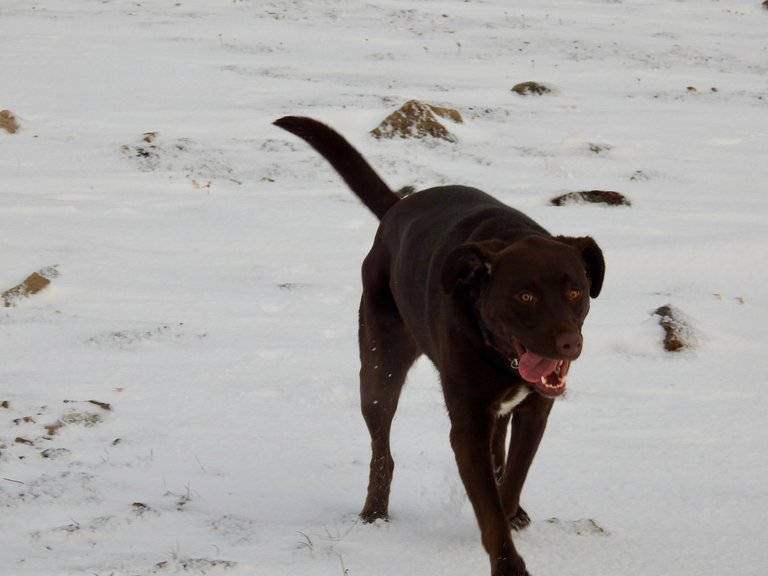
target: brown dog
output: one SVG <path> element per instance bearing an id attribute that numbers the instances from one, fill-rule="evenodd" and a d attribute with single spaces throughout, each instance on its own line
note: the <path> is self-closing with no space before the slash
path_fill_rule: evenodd
<path id="1" fill-rule="evenodd" d="M 589 309 L 590 299 L 599 296 L 604 274 L 603 253 L 592 238 L 553 237 L 531 219 L 478 190 L 461 186 L 434 187 L 400 200 L 347 141 L 329 127 L 309 118 L 283 117 L 274 124 L 304 139 L 332 164 L 352 190 L 381 221 L 372 248 L 362 265 L 363 289 L 359 322 L 361 408 L 373 442 L 368 494 L 360 517 L 367 522 L 386 517 L 394 465 L 390 450 L 390 428 L 407 371 L 421 354 L 426 354 L 438 369 L 451 422 L 450 439 L 462 480 L 474 509 L 494 576 L 522 576 L 528 573 L 512 542 L 510 526 L 519 529 L 531 522 L 519 504 L 522 486 L 541 439 L 554 398 L 564 393 L 569 363 L 579 357 L 582 347 L 581 327 Z M 509 421 L 513 427 L 508 452 L 505 448 Z"/>

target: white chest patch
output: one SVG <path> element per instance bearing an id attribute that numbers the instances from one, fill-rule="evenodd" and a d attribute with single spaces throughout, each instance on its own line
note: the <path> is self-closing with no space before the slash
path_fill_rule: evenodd
<path id="1" fill-rule="evenodd" d="M 499 416 L 505 416 L 524 400 L 531 391 L 527 386 L 521 386 L 515 394 L 510 399 L 503 402 L 500 405 L 498 413 Z"/>

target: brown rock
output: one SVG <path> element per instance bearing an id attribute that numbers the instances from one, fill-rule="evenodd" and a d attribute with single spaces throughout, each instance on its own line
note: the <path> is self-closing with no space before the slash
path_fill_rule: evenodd
<path id="1" fill-rule="evenodd" d="M 8 110 L 0 110 L 0 128 L 1 128 L 12 134 L 16 133 L 20 127 L 20 126 L 14 115 Z"/>
<path id="2" fill-rule="evenodd" d="M 551 200 L 552 205 L 561 206 L 570 204 L 589 203 L 600 203 L 615 206 L 630 206 L 631 202 L 623 194 L 614 191 L 590 190 L 591 191 L 572 192 L 556 197 Z"/>
<path id="3" fill-rule="evenodd" d="M 58 273 L 55 267 L 48 267 L 32 274 L 19 284 L 1 293 L 0 297 L 5 307 L 9 307 L 14 306 L 19 299 L 28 297 L 38 293 L 50 284 L 50 279 L 56 277 Z"/>
<path id="4" fill-rule="evenodd" d="M 668 304 L 660 307 L 654 311 L 654 315 L 659 317 L 659 323 L 665 331 L 664 346 L 665 350 L 671 352 L 678 352 L 695 347 L 696 341 L 693 329 L 686 317 L 680 310 Z"/>
<path id="5" fill-rule="evenodd" d="M 511 90 L 522 96 L 531 95 L 542 95 L 551 92 L 551 89 L 545 85 L 534 81 L 527 81 L 515 85 Z"/>
<path id="6" fill-rule="evenodd" d="M 410 100 L 399 109 L 391 114 L 376 128 L 370 132 L 375 138 L 424 138 L 428 137 L 437 138 L 452 142 L 457 140 L 437 118 L 445 118 L 457 123 L 463 123 L 461 115 L 457 110 L 425 104 L 416 100 Z"/>

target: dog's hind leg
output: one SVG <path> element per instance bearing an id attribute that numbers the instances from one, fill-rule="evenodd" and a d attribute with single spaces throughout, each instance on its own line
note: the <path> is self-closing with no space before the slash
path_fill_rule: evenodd
<path id="1" fill-rule="evenodd" d="M 420 354 L 418 347 L 399 315 L 390 295 L 376 297 L 367 292 L 363 297 L 361 305 L 359 335 L 361 364 L 360 377 L 361 409 L 371 437 L 372 452 L 367 497 L 360 516 L 365 523 L 388 518 L 388 505 L 394 466 L 390 448 L 390 429 L 407 372 Z"/>

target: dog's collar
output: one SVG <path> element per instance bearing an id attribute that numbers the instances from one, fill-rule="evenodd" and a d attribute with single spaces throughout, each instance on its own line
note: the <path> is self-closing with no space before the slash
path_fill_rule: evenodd
<path id="1" fill-rule="evenodd" d="M 517 371 L 519 367 L 519 358 L 515 357 L 511 358 L 497 347 L 494 343 L 492 335 L 486 327 L 477 313 L 477 322 L 485 347 L 489 348 L 507 360 L 511 369 Z"/>

